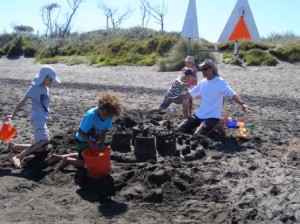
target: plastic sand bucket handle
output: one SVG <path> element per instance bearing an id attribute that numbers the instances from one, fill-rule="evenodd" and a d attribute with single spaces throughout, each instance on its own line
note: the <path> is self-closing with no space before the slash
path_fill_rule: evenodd
<path id="1" fill-rule="evenodd" d="M 16 135 L 17 131 L 12 125 L 11 123 L 7 122 L 3 122 L 2 127 L 0 131 L 0 139 L 6 142 L 9 142 L 12 138 L 13 137 Z"/>

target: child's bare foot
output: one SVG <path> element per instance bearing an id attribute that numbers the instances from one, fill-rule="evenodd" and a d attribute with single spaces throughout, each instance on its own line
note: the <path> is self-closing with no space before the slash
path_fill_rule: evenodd
<path id="1" fill-rule="evenodd" d="M 15 156 L 12 158 L 12 160 L 13 164 L 16 169 L 18 169 L 22 168 L 21 164 L 21 160 Z"/>
<path id="2" fill-rule="evenodd" d="M 179 118 L 187 119 L 189 117 L 188 113 L 187 115 L 183 114 L 181 114 L 180 113 Z"/>
<path id="3" fill-rule="evenodd" d="M 64 169 L 68 164 L 68 157 L 63 157 L 60 164 L 57 169 Z"/>
<path id="4" fill-rule="evenodd" d="M 219 121 L 215 127 L 215 130 L 222 134 L 225 134 L 225 130 L 224 123 L 220 121 Z"/>
<path id="5" fill-rule="evenodd" d="M 63 156 L 61 155 L 56 154 L 52 154 L 49 159 L 46 160 L 46 163 L 49 165 L 56 163 L 62 160 L 63 158 Z"/>
<path id="6" fill-rule="evenodd" d="M 8 147 L 1 152 L 6 153 L 7 153 L 13 150 L 15 145 L 15 143 L 11 142 L 9 142 Z"/>

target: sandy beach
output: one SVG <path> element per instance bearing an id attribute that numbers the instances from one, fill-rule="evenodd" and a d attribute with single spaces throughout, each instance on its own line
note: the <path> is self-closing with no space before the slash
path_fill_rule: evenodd
<path id="1" fill-rule="evenodd" d="M 109 90 L 119 92 L 124 102 L 124 110 L 122 116 L 115 123 L 107 138 L 109 144 L 115 133 L 132 133 L 138 124 L 143 123 L 152 136 L 171 131 L 182 121 L 180 106 L 171 106 L 172 111 L 140 118 L 139 111 L 158 106 L 162 100 L 165 92 L 180 72 L 159 72 L 157 67 L 135 67 L 123 66 L 95 68 L 84 65 L 69 66 L 62 64 L 52 64 L 63 83 L 51 86 L 51 112 L 52 118 L 48 125 L 52 139 L 48 149 L 48 154 L 32 155 L 23 160 L 23 169 L 17 170 L 12 167 L 11 157 L 18 152 L 0 153 L 0 208 L 0 223 L 141 223 L 145 224 L 160 223 L 300 223 L 300 64 L 292 64 L 281 62 L 276 66 L 242 67 L 219 63 L 220 76 L 225 78 L 231 86 L 255 111 L 245 115 L 238 104 L 226 99 L 223 109 L 223 115 L 238 119 L 244 119 L 249 134 L 247 139 L 238 139 L 235 128 L 226 128 L 225 135 L 214 133 L 204 143 L 191 148 L 190 135 L 176 135 L 176 156 L 164 156 L 156 152 L 156 160 L 140 161 L 135 158 L 133 144 L 128 152 L 111 151 L 111 175 L 99 180 L 94 180 L 87 177 L 87 171 L 70 166 L 63 170 L 58 170 L 57 165 L 47 166 L 42 162 L 53 153 L 61 154 L 75 151 L 74 137 L 80 122 L 85 112 L 96 104 L 96 97 L 100 92 Z M 33 77 L 37 74 L 41 66 L 32 59 L 21 58 L 16 60 L 0 59 L 0 114 L 2 118 L 11 113 L 29 86 Z M 27 104 L 12 123 L 19 131 L 13 141 L 30 143 L 32 139 L 31 125 L 28 121 L 31 105 Z M 0 151 L 6 149 L 8 143 L 0 142 Z M 196 98 L 194 102 L 194 112 L 201 99 Z M 172 129 L 166 129 L 166 121 L 171 123 Z M 183 143 L 178 142 L 179 138 L 183 139 Z"/>

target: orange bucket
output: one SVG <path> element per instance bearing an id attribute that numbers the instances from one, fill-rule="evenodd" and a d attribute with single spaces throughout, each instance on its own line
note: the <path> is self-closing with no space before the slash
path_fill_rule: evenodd
<path id="1" fill-rule="evenodd" d="M 10 124 L 5 122 L 4 121 L 1 129 L 0 132 L 0 139 L 6 142 L 9 142 L 10 141 L 12 137 L 14 137 L 17 132 L 17 130 Z"/>
<path id="2" fill-rule="evenodd" d="M 110 147 L 106 147 L 104 151 L 102 152 L 89 148 L 84 150 L 82 153 L 87 171 L 88 176 L 93 179 L 98 179 L 110 174 L 111 169 L 110 156 L 111 151 Z"/>

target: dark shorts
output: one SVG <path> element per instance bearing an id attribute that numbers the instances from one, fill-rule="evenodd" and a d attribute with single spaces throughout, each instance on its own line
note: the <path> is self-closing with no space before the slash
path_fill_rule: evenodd
<path id="1" fill-rule="evenodd" d="M 77 159 L 83 161 L 84 161 L 84 160 L 83 156 L 81 152 L 78 152 L 78 154 Z"/>
<path id="2" fill-rule="evenodd" d="M 76 140 L 76 148 L 78 152 L 78 156 L 77 159 L 81 160 L 85 160 L 84 159 L 82 155 L 82 151 L 87 148 L 89 147 L 88 143 L 79 141 L 78 139 L 74 139 Z"/>
<path id="3" fill-rule="evenodd" d="M 213 131 L 220 119 L 216 118 L 199 119 L 196 115 L 191 115 L 193 116 L 190 116 L 186 119 L 178 126 L 178 130 L 181 131 L 188 133 L 192 133 L 195 135 L 207 135 L 211 133 Z"/>

